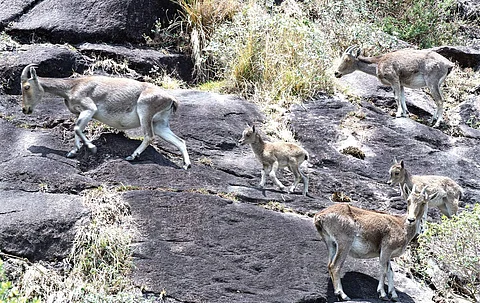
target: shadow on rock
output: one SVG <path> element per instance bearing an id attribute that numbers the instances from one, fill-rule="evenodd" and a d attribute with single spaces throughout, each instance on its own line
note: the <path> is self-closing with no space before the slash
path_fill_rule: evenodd
<path id="1" fill-rule="evenodd" d="M 86 148 L 82 147 L 78 156 L 80 169 L 85 172 L 96 168 L 109 160 L 118 159 L 124 159 L 133 153 L 137 147 L 141 144 L 141 140 L 130 139 L 121 133 L 105 133 L 95 140 L 91 142 L 97 146 L 97 153 L 95 154 L 90 153 Z M 180 168 L 178 165 L 166 158 L 150 145 L 140 156 L 133 161 L 129 162 L 133 165 L 139 164 L 152 163 L 161 166 L 166 166 Z"/>
<path id="2" fill-rule="evenodd" d="M 357 272 L 347 272 L 342 279 L 343 290 L 352 300 L 348 302 L 370 302 L 374 303 L 381 302 L 386 302 L 378 298 L 377 292 L 378 280 L 368 275 Z M 398 296 L 399 302 L 406 303 L 415 303 L 415 300 L 407 294 L 396 289 Z M 327 298 L 327 302 L 337 302 L 338 300 L 334 293 L 331 279 L 328 284 Z M 387 286 L 385 283 L 385 291 L 387 291 Z"/>
<path id="3" fill-rule="evenodd" d="M 379 302 L 386 302 L 380 299 L 379 299 L 376 291 L 379 281 L 371 276 L 362 273 L 356 272 L 347 272 L 342 279 L 343 288 L 346 294 L 353 300 L 350 301 L 361 302 L 370 302 L 374 303 Z M 415 303 L 415 300 L 407 294 L 396 289 L 399 298 L 399 302 L 406 303 Z M 338 302 L 337 298 L 334 294 L 333 284 L 332 284 L 331 279 L 328 284 L 328 302 Z M 387 292 L 387 286 L 385 283 L 385 289 Z"/>
<path id="4" fill-rule="evenodd" d="M 135 149 L 140 145 L 141 141 L 127 138 L 123 134 L 109 133 L 104 133 L 97 139 L 91 142 L 97 146 L 97 153 L 93 154 L 87 150 L 83 145 L 76 158 L 79 162 L 78 167 L 81 171 L 85 172 L 94 169 L 110 160 L 119 159 L 123 159 L 132 154 Z M 162 166 L 180 168 L 177 164 L 166 158 L 151 146 L 149 146 L 136 160 L 130 162 L 132 165 L 150 163 L 156 164 Z M 49 148 L 44 146 L 33 145 L 27 149 L 34 154 L 41 154 L 42 157 L 46 157 L 51 154 L 59 155 L 66 158 L 68 151 Z M 66 148 L 73 147 L 73 145 L 68 147 Z"/>
<path id="5" fill-rule="evenodd" d="M 67 152 L 68 151 L 62 150 L 53 149 L 43 146 L 39 146 L 33 145 L 28 148 L 28 149 L 31 153 L 36 154 L 41 154 L 42 157 L 46 157 L 50 154 L 54 154 L 62 156 L 66 156 Z"/>

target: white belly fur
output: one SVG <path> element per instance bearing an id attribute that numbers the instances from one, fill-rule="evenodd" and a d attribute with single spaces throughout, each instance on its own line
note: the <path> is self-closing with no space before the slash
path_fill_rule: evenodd
<path id="1" fill-rule="evenodd" d="M 355 237 L 353 242 L 352 245 L 349 255 L 353 257 L 353 258 L 364 259 L 374 258 L 379 256 L 379 252 L 375 249 L 377 248 L 372 247 L 370 243 L 359 237 Z"/>
<path id="2" fill-rule="evenodd" d="M 137 113 L 135 111 L 131 112 L 114 115 L 104 114 L 98 112 L 94 115 L 94 119 L 95 119 L 111 127 L 121 130 L 136 128 L 140 126 L 140 121 Z"/>
<path id="3" fill-rule="evenodd" d="M 401 83 L 406 87 L 411 88 L 421 88 L 426 86 L 425 80 L 423 75 L 419 74 L 417 74 L 406 81 L 405 83 Z"/>

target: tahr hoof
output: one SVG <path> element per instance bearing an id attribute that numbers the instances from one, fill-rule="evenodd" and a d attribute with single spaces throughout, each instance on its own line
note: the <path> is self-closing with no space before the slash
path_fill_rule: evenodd
<path id="1" fill-rule="evenodd" d="M 94 145 L 90 145 L 92 146 L 88 146 L 89 151 L 93 154 L 96 154 L 97 151 L 97 147 Z"/>
<path id="2" fill-rule="evenodd" d="M 135 159 L 135 157 L 131 155 L 127 157 L 126 156 L 125 160 L 130 161 L 136 160 Z"/>
<path id="3" fill-rule="evenodd" d="M 384 295 L 379 294 L 379 299 L 383 301 L 389 301 L 389 299 L 387 295 L 386 294 Z"/>
<path id="4" fill-rule="evenodd" d="M 349 301 L 351 300 L 347 295 L 343 293 L 344 294 L 337 294 L 338 301 Z"/>
<path id="5" fill-rule="evenodd" d="M 191 164 L 189 163 L 187 164 L 185 164 L 183 165 L 183 169 L 188 170 L 190 167 L 191 169 Z"/>
<path id="6" fill-rule="evenodd" d="M 75 158 L 77 156 L 77 152 L 75 151 L 71 151 L 67 153 L 66 156 L 68 158 Z"/>

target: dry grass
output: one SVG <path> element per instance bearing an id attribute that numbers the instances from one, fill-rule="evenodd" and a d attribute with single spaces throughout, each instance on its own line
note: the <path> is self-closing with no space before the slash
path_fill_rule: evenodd
<path id="1" fill-rule="evenodd" d="M 447 77 L 445 80 L 445 82 L 443 90 L 447 104 L 456 105 L 461 102 L 467 100 L 470 95 L 471 95 L 473 90 L 479 85 L 480 81 L 480 73 L 476 72 L 470 68 L 462 69 L 457 65 Z"/>
<path id="2" fill-rule="evenodd" d="M 187 86 L 185 82 L 179 79 L 173 75 L 166 72 L 166 71 L 159 69 L 161 68 L 155 68 L 157 69 L 151 70 L 149 76 L 144 76 L 144 81 L 149 82 L 166 89 L 175 89 L 186 88 Z"/>
<path id="3" fill-rule="evenodd" d="M 236 12 L 241 8 L 241 0 L 225 0 L 221 1 L 209 0 L 177 0 L 182 10 L 182 19 L 185 24 L 186 30 L 189 34 L 190 50 L 194 64 L 194 76 L 199 81 L 206 81 L 210 76 L 207 61 L 202 54 L 216 27 L 220 24 L 231 19 Z"/>
<path id="4" fill-rule="evenodd" d="M 332 70 L 336 60 L 349 45 L 359 45 L 363 50 L 365 55 L 375 55 L 410 45 L 398 39 L 397 35 L 389 35 L 384 32 L 386 27 L 393 30 L 404 23 L 409 25 L 410 33 L 415 39 L 443 37 L 443 42 L 448 38 L 447 21 L 450 0 L 445 0 L 438 3 L 431 0 L 421 0 L 429 7 L 436 8 L 432 13 L 423 16 L 418 5 L 410 5 L 412 8 L 399 15 L 399 8 L 404 8 L 401 3 L 392 3 L 383 1 L 353 0 L 308 0 L 304 1 L 286 0 L 279 6 L 270 6 L 268 1 L 252 0 L 246 1 L 178 0 L 183 10 L 183 22 L 187 24 L 186 31 L 190 33 L 189 39 L 195 64 L 196 78 L 202 82 L 220 79 L 223 87 L 220 91 L 239 94 L 256 103 L 265 113 L 270 124 L 265 126 L 267 135 L 281 129 L 272 136 L 288 141 L 294 139 L 283 116 L 292 104 L 297 104 L 314 97 L 320 92 L 332 93 L 337 89 Z M 438 26 L 425 33 L 422 16 L 434 21 Z M 393 24 L 391 16 L 397 16 L 400 23 Z"/>
<path id="5" fill-rule="evenodd" d="M 208 67 L 216 79 L 225 79 L 223 91 L 239 94 L 256 103 L 266 115 L 268 124 L 264 126 L 266 134 L 285 141 L 296 141 L 284 117 L 292 104 L 297 104 L 314 97 L 321 92 L 333 93 L 336 89 L 332 70 L 333 62 L 348 45 L 355 44 L 365 46 L 368 52 L 376 53 L 396 47 L 400 44 L 397 39 L 385 35 L 361 17 L 365 14 L 365 1 L 326 1 L 314 0 L 301 2 L 286 0 L 280 6 L 266 7 L 262 1 L 248 1 L 239 13 L 235 14 L 230 22 L 220 24 L 212 34 L 208 44 L 204 49 L 203 62 L 212 62 Z"/>
<path id="6" fill-rule="evenodd" d="M 146 302 L 142 297 L 140 290 L 135 288 L 127 276 L 132 267 L 132 251 L 131 244 L 136 230 L 131 218 L 129 205 L 123 201 L 120 194 L 114 190 L 110 190 L 104 187 L 89 191 L 84 196 L 84 202 L 90 213 L 90 223 L 79 228 L 70 254 L 61 270 L 42 263 L 31 264 L 25 261 L 22 265 L 26 269 L 16 283 L 19 292 L 26 298 L 38 297 L 43 302 L 67 303 L 78 302 Z"/>
<path id="7" fill-rule="evenodd" d="M 84 75 L 106 74 L 119 76 L 120 77 L 129 77 L 134 78 L 138 75 L 134 70 L 130 69 L 129 66 L 128 61 L 126 60 L 119 62 L 113 59 L 99 56 L 94 56 L 92 59 L 92 63 L 90 64 L 88 69 L 84 71 Z"/>

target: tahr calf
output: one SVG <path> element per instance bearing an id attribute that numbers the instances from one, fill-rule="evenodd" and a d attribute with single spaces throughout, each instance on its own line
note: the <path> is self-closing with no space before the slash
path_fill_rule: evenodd
<path id="1" fill-rule="evenodd" d="M 294 184 L 290 187 L 289 192 L 293 192 L 301 179 L 302 179 L 304 184 L 303 191 L 303 195 L 306 196 L 308 189 L 308 177 L 300 170 L 300 166 L 304 161 L 308 159 L 308 152 L 304 149 L 296 144 L 285 142 L 265 142 L 256 130 L 254 125 L 246 128 L 243 132 L 242 137 L 239 141 L 240 145 L 250 144 L 255 155 L 262 165 L 260 188 L 261 186 L 263 188 L 266 182 L 266 176 L 269 175 L 280 189 L 284 191 L 285 187 L 276 176 L 276 171 L 280 168 L 288 167 L 295 177 Z"/>

